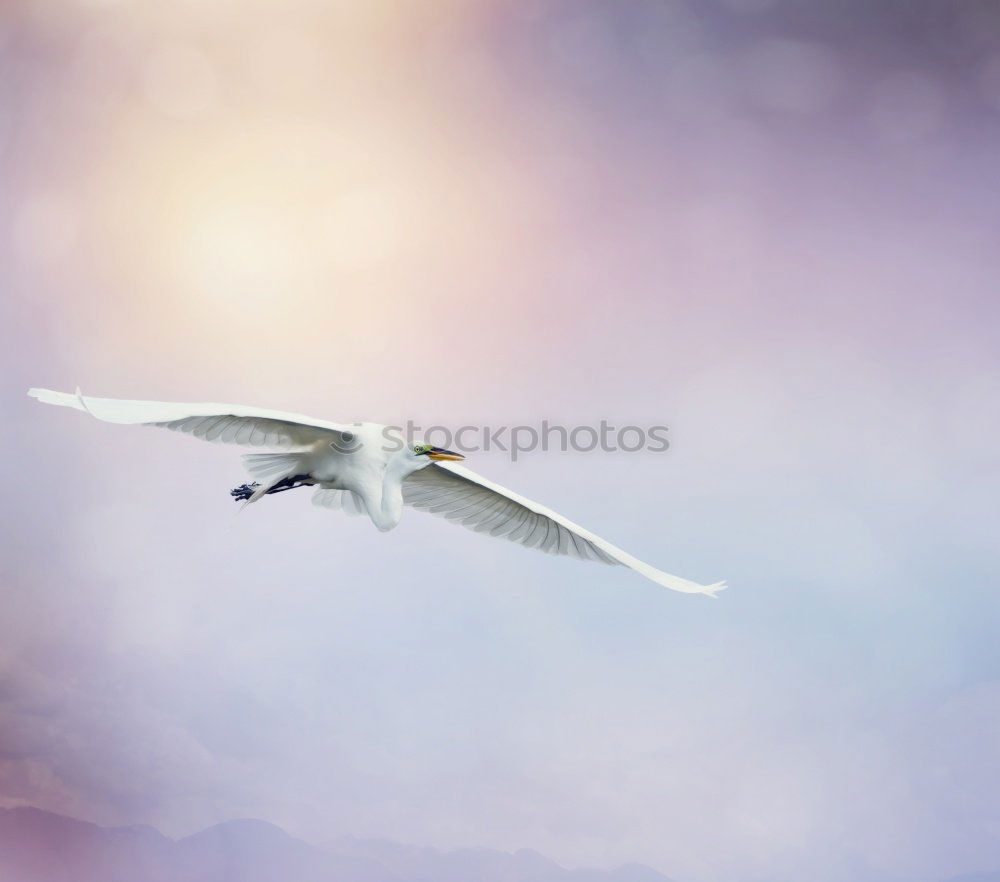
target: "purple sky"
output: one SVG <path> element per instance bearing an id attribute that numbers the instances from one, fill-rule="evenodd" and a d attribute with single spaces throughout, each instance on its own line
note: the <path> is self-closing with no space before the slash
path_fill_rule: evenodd
<path id="1" fill-rule="evenodd" d="M 1000 657 L 997 652 L 998 298 L 1000 271 L 1000 9 L 992 3 L 769 0 L 371 3 L 24 0 L 0 11 L 0 239 L 4 487 L 0 641 L 0 804 L 28 803 L 103 823 L 150 823 L 176 835 L 237 815 L 264 818 L 315 842 L 350 833 L 448 847 L 535 848 L 570 866 L 642 861 L 683 882 L 927 882 L 1000 864 Z M 666 571 L 732 586 L 717 603 L 663 591 L 626 572 L 526 552 L 411 511 L 392 535 L 285 493 L 236 517 L 226 490 L 243 480 L 237 451 L 40 407 L 23 395 L 29 385 L 73 388 L 101 396 L 249 402 L 339 420 L 436 423 L 609 422 L 669 425 L 672 448 L 665 454 L 472 456 L 468 466 L 558 510 Z"/>

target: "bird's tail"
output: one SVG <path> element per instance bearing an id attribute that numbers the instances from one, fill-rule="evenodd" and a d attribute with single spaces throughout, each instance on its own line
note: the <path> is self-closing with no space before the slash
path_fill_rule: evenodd
<path id="1" fill-rule="evenodd" d="M 293 475 L 301 474 L 309 470 L 303 466 L 303 458 L 301 454 L 295 453 L 267 453 L 263 454 L 247 454 L 242 457 L 247 471 L 259 484 L 245 504 L 249 504 L 255 502 L 264 495 L 275 485 L 284 479 Z"/>
<path id="2" fill-rule="evenodd" d="M 247 454 L 242 457 L 247 472 L 262 483 L 269 483 L 271 479 L 279 480 L 302 471 L 302 455 L 297 453 L 264 453 L 262 454 Z"/>

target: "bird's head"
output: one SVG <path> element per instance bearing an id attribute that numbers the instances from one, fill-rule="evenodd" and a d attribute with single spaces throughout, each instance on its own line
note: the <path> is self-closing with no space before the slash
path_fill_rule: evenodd
<path id="1" fill-rule="evenodd" d="M 447 461 L 455 462 L 464 460 L 465 457 L 461 454 L 428 444 L 418 443 L 403 449 L 412 466 L 414 471 L 427 467 L 434 462 Z"/>

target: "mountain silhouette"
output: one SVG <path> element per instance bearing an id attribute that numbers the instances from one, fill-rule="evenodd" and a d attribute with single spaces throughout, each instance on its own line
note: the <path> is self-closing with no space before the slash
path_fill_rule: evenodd
<path id="1" fill-rule="evenodd" d="M 965 874 L 953 877 L 944 882 L 1000 882 L 1000 872 L 983 872 L 978 873 Z"/>
<path id="2" fill-rule="evenodd" d="M 145 826 L 107 828 L 34 808 L 0 809 L 0 882 L 670 882 L 667 877 L 645 866 L 629 865 L 613 870 L 568 870 L 530 849 L 511 853 L 479 848 L 447 852 L 386 841 L 342 837 L 320 848 L 293 837 L 275 825 L 254 819 L 229 820 L 177 841 Z"/>
<path id="3" fill-rule="evenodd" d="M 321 847 L 296 839 L 275 825 L 259 820 L 241 819 L 221 823 L 177 841 L 146 825 L 108 828 L 30 807 L 0 809 L 0 882 L 671 882 L 652 868 L 632 863 L 613 870 L 566 869 L 532 849 L 510 853 L 482 848 L 468 848 L 446 852 L 379 839 L 337 838 Z M 1000 882 L 1000 872 L 984 872 L 954 876 L 944 882 Z"/>

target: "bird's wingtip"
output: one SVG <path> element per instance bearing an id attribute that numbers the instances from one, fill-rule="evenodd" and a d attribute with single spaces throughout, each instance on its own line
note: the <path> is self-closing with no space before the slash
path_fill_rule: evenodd
<path id="1" fill-rule="evenodd" d="M 39 387 L 32 387 L 27 390 L 27 395 L 32 398 L 44 403 L 59 403 L 63 393 L 59 393 L 52 390 Z"/>
<path id="2" fill-rule="evenodd" d="M 43 403 L 60 406 L 64 406 L 82 410 L 89 411 L 81 395 L 55 391 L 48 389 L 37 387 L 32 387 L 27 392 L 28 396 Z"/>
<path id="3" fill-rule="evenodd" d="M 728 587 L 727 582 L 724 580 L 704 587 L 703 593 L 710 597 L 715 598 L 717 597 L 718 593 L 724 590 Z"/>

